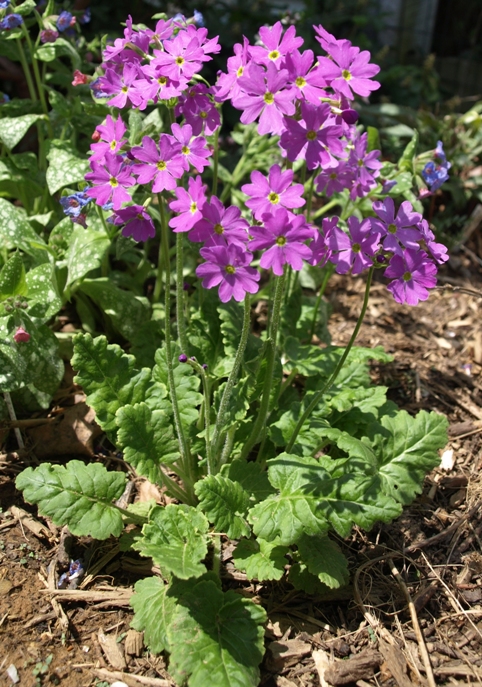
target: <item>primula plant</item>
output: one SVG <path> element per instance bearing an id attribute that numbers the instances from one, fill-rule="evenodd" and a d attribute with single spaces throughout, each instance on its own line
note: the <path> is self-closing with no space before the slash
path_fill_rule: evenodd
<path id="1" fill-rule="evenodd" d="M 286 582 L 312 595 L 347 584 L 350 571 L 336 539 L 346 537 L 354 524 L 364 528 L 395 519 L 420 491 L 424 474 L 438 463 L 438 450 L 446 442 L 446 418 L 422 411 L 414 418 L 386 399 L 386 388 L 371 384 L 369 360 L 390 361 L 385 351 L 354 346 L 367 306 L 374 272 L 380 272 L 396 302 L 417 305 L 436 284 L 437 266 L 448 258 L 446 248 L 436 241 L 413 189 L 414 177 L 422 171 L 414 138 L 397 165 L 382 162 L 374 130 L 358 130 L 355 97 L 366 97 L 379 86 L 369 53 L 314 26 L 323 56 L 304 50 L 294 27 L 261 27 L 257 44 L 240 43 L 213 87 L 200 74 L 203 64 L 220 50 L 219 42 L 191 20 L 161 16 L 153 30 L 127 23 L 124 36 L 105 48 L 102 70 L 95 78 L 95 97 L 106 99 L 110 112 L 94 132 L 87 184 L 61 200 L 68 216 L 85 226 L 96 216 L 124 237 L 140 243 L 158 237 L 159 261 L 152 293 L 155 317 L 142 328 L 129 353 L 103 336 L 75 335 L 72 365 L 103 430 L 136 473 L 163 488 L 172 501 L 164 508 L 153 502 L 119 507 L 127 476 L 94 463 L 43 464 L 20 474 L 16 480 L 26 499 L 77 536 L 120 537 L 121 549 L 132 548 L 158 565 L 162 574 L 136 582 L 133 627 L 142 631 L 150 651 L 169 653 L 169 673 L 178 684 L 241 687 L 258 684 L 266 614 L 261 605 L 223 587 L 220 574 L 226 540 L 235 540 L 233 563 L 251 579 Z M 324 290 L 332 273 L 366 275 L 359 319 L 346 349 L 329 344 Z M 222 103 L 229 100 L 241 113 L 241 123 L 231 136 L 240 149 L 229 155 L 220 144 Z M 267 312 L 267 325 L 259 331 L 253 327 L 253 305 Z"/>

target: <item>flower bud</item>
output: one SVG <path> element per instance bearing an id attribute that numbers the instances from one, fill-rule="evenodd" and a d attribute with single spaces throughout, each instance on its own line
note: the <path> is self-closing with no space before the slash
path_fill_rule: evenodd
<path id="1" fill-rule="evenodd" d="M 22 327 L 18 327 L 15 333 L 13 338 L 16 343 L 27 343 L 30 339 L 31 338 L 29 333 L 25 331 Z"/>
<path id="2" fill-rule="evenodd" d="M 185 354 L 181 354 L 178 359 L 180 363 L 186 363 L 188 359 L 187 355 Z"/>

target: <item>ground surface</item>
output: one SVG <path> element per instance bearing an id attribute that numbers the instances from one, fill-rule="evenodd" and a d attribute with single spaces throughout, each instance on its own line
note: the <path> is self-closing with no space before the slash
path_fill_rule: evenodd
<path id="1" fill-rule="evenodd" d="M 451 439 L 445 455 L 446 465 L 427 476 L 423 495 L 396 522 L 367 533 L 355 529 L 350 539 L 340 542 L 351 564 L 352 586 L 332 594 L 330 600 L 308 597 L 283 584 L 252 585 L 241 577 L 236 583 L 243 594 L 256 598 L 265 606 L 270 618 L 266 633 L 267 654 L 262 667 L 262 684 L 268 687 L 315 687 L 327 684 L 383 685 L 387 687 L 429 684 L 417 632 L 417 619 L 423 633 L 436 684 L 482 684 L 482 444 L 482 297 L 449 287 L 482 290 L 482 269 L 473 257 L 478 251 L 474 244 L 472 258 L 458 252 L 442 273 L 442 287 L 416 309 L 396 305 L 382 283 L 374 283 L 372 300 L 357 343 L 367 346 L 382 345 L 394 356 L 394 362 L 373 369 L 376 380 L 390 387 L 390 398 L 412 413 L 422 408 L 448 414 Z M 59 684 L 68 687 L 113 683 L 116 669 L 143 677 L 143 682 L 123 677 L 129 685 L 171 685 L 163 656 L 153 657 L 136 644 L 135 632 L 128 633 L 132 613 L 128 605 L 129 588 L 148 570 L 140 570 L 141 561 L 119 553 L 114 541 L 95 543 L 87 539 L 73 541 L 72 555 L 90 560 L 90 567 L 73 599 L 58 596 L 52 603 L 49 563 L 59 555 L 60 530 L 37 517 L 35 508 L 25 506 L 12 484 L 16 474 L 32 461 L 31 453 L 21 455 L 3 452 L 0 462 L 0 685 L 12 685 L 5 668 L 15 665 L 22 686 Z M 67 386 L 57 403 L 77 427 L 77 435 L 49 426 L 30 438 L 37 458 L 50 450 L 67 459 L 83 446 L 99 445 L 81 394 Z M 326 295 L 335 310 L 329 327 L 335 344 L 346 344 L 361 304 L 362 281 L 335 276 Z M 401 572 L 413 603 L 415 619 L 407 611 L 407 597 L 398 582 L 394 566 Z M 224 555 L 229 567 L 229 544 Z M 24 507 L 28 515 L 14 509 Z"/>

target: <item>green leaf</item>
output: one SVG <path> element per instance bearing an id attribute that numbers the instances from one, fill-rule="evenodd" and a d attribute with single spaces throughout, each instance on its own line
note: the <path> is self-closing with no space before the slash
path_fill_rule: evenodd
<path id="1" fill-rule="evenodd" d="M 19 253 L 15 252 L 4 265 L 0 273 L 0 300 L 10 296 L 21 295 L 26 295 L 28 291 L 23 261 Z"/>
<path id="2" fill-rule="evenodd" d="M 23 138 L 32 125 L 39 120 L 45 119 L 45 115 L 37 114 L 28 114 L 15 117 L 4 117 L 0 119 L 0 139 L 7 149 L 12 150 Z"/>
<path id="3" fill-rule="evenodd" d="M 413 131 L 413 130 L 409 133 L 412 137 L 404 150 L 398 162 L 398 166 L 401 171 L 406 171 L 413 172 L 414 168 L 414 156 L 415 158 L 418 143 L 419 135 L 417 130 Z"/>
<path id="4" fill-rule="evenodd" d="M 49 150 L 47 157 L 49 164 L 46 174 L 46 179 L 50 194 L 53 195 L 62 188 L 66 186 L 71 186 L 84 180 L 85 175 L 89 170 L 89 165 L 84 156 L 80 156 L 75 149 L 68 143 L 58 140 L 51 140 Z"/>
<path id="5" fill-rule="evenodd" d="M 240 459 L 236 459 L 229 464 L 222 466 L 221 474 L 226 474 L 233 482 L 238 482 L 245 491 L 250 495 L 251 499 L 255 502 L 261 501 L 269 496 L 274 490 L 269 481 L 267 473 L 259 463 L 255 462 L 250 462 Z"/>
<path id="6" fill-rule="evenodd" d="M 70 239 L 68 252 L 66 257 L 68 270 L 67 286 L 84 277 L 91 271 L 100 267 L 102 262 L 103 256 L 110 246 L 110 242 L 107 236 L 103 233 L 98 232 L 91 229 L 78 226 L 73 231 Z"/>
<path id="7" fill-rule="evenodd" d="M 367 129 L 368 138 L 367 145 L 367 151 L 370 152 L 374 150 L 381 150 L 380 138 L 378 129 L 376 127 L 368 126 Z"/>
<path id="8" fill-rule="evenodd" d="M 66 466 L 42 464 L 35 469 L 30 467 L 19 474 L 16 480 L 16 488 L 24 492 L 24 499 L 30 503 L 38 504 L 40 513 L 51 518 L 56 525 L 61 526 L 67 525 L 74 536 L 90 536 L 103 540 L 112 535 L 118 536 L 123 528 L 122 513 L 112 504 L 112 500 L 120 498 L 125 488 L 125 474 L 120 472 L 109 472 L 100 463 L 91 463 L 87 465 L 80 461 L 72 460 Z"/>
<path id="9" fill-rule="evenodd" d="M 36 4 L 35 0 L 23 0 L 25 1 L 15 7 L 15 13 L 25 16 L 31 14 L 32 10 L 36 8 Z"/>
<path id="10" fill-rule="evenodd" d="M 188 432 L 192 430 L 198 420 L 199 412 L 197 408 L 202 402 L 203 398 L 198 391 L 200 383 L 200 379 L 195 373 L 191 366 L 184 363 L 180 363 L 178 359 L 181 349 L 174 343 L 171 347 L 174 381 L 180 417 L 183 425 Z M 155 358 L 156 364 L 153 370 L 152 376 L 154 381 L 158 383 L 167 397 L 169 387 L 167 365 L 166 350 L 165 346 L 156 351 Z"/>
<path id="11" fill-rule="evenodd" d="M 45 325 L 37 327 L 32 322 L 26 329 L 32 335 L 28 345 L 22 346 L 21 351 L 27 362 L 27 376 L 23 383 L 28 382 L 38 390 L 51 396 L 56 392 L 64 374 L 64 365 L 59 352 L 59 343 L 56 337 L 49 327 Z"/>
<path id="12" fill-rule="evenodd" d="M 179 685 L 188 681 L 189 687 L 204 687 L 211 685 L 218 687 L 256 687 L 259 683 L 259 673 L 258 666 L 262 659 L 264 651 L 263 640 L 264 635 L 263 624 L 266 619 L 266 613 L 261 607 L 231 591 L 224 593 L 211 581 L 201 581 L 191 590 L 185 593 L 181 598 L 168 631 L 169 642 L 172 649 L 170 659 L 169 670 L 172 677 Z"/>
<path id="13" fill-rule="evenodd" d="M 240 484 L 218 474 L 208 476 L 196 483 L 195 491 L 200 501 L 199 507 L 214 525 L 218 532 L 225 532 L 229 538 L 234 539 L 250 536 L 250 528 L 245 518 L 249 505 L 249 495 Z"/>
<path id="14" fill-rule="evenodd" d="M 338 588 L 347 584 L 349 579 L 348 564 L 347 560 L 336 543 L 327 537 L 311 537 L 304 534 L 297 542 L 299 556 L 304 564 L 306 565 L 309 572 L 317 576 L 320 581 L 331 588 Z"/>
<path id="15" fill-rule="evenodd" d="M 170 504 L 164 508 L 156 508 L 152 511 L 150 524 L 144 525 L 141 538 L 132 545 L 144 556 L 151 558 L 163 571 L 167 571 L 182 579 L 201 576 L 207 569 L 201 561 L 207 554 L 209 524 L 204 515 L 191 506 Z"/>
<path id="16" fill-rule="evenodd" d="M 74 46 L 68 41 L 61 37 L 59 37 L 54 43 L 50 43 L 37 46 L 34 54 L 37 59 L 46 62 L 52 62 L 58 57 L 65 56 L 69 57 L 71 61 L 73 70 L 82 68 L 81 60 Z"/>
<path id="17" fill-rule="evenodd" d="M 167 636 L 167 632 L 176 608 L 177 600 L 167 593 L 169 588 L 159 577 L 151 577 L 138 581 L 135 585 L 135 592 L 130 601 L 130 605 L 134 608 L 135 614 L 131 627 L 139 631 L 144 631 L 144 642 L 153 653 L 159 653 L 165 650 L 169 650 L 169 644 Z"/>
<path id="18" fill-rule="evenodd" d="M 288 582 L 292 584 L 297 589 L 305 592 L 311 595 L 325 595 L 330 589 L 318 579 L 318 577 L 309 572 L 307 566 L 302 562 L 296 561 L 291 565 L 288 576 Z"/>
<path id="19" fill-rule="evenodd" d="M 35 322 L 39 324 L 47 321 L 59 311 L 62 305 L 62 301 L 58 293 L 54 270 L 53 266 L 49 263 L 45 263 L 29 271 L 26 277 L 26 281 L 28 290 L 28 300 L 29 306 L 27 311 L 30 318 Z"/>
<path id="20" fill-rule="evenodd" d="M 152 410 L 144 403 L 120 407 L 116 414 L 116 421 L 119 427 L 118 434 L 118 444 L 124 448 L 124 459 L 134 467 L 138 475 L 146 477 L 149 481 L 155 484 L 162 484 L 161 464 L 172 464 L 179 458 L 178 443 L 167 414 L 161 410 Z"/>
<path id="21" fill-rule="evenodd" d="M 268 580 L 278 580 L 282 577 L 287 561 L 286 557 L 287 547 L 279 545 L 279 541 L 268 542 L 260 538 L 254 540 L 244 539 L 239 542 L 233 554 L 233 559 L 237 568 L 245 572 L 249 579 L 255 579 L 259 581 Z"/>
<path id="22" fill-rule="evenodd" d="M 440 460 L 438 450 L 446 446 L 448 421 L 446 417 L 434 412 L 420 411 L 415 418 L 411 416 L 405 411 L 401 411 L 394 417 L 384 416 L 378 425 L 373 425 L 371 429 L 373 448 L 378 460 L 379 472 L 384 492 L 403 505 L 411 503 L 417 494 L 421 493 L 424 475 L 439 464 Z"/>
<path id="23" fill-rule="evenodd" d="M 7 200 L 0 198 L 0 239 L 5 247 L 15 247 L 30 255 L 35 259 L 37 263 L 42 263 L 48 261 L 48 256 L 46 251 L 34 247 L 34 244 L 38 245 L 43 243 L 41 237 L 36 233 L 27 220 L 22 212 Z"/>
<path id="24" fill-rule="evenodd" d="M 22 353 L 22 349 L 26 344 L 15 344 L 13 337 L 17 327 L 13 316 L 0 318 L 0 387 L 3 391 L 11 392 L 25 385 L 27 381 L 27 368 L 28 360 Z"/>
<path id="25" fill-rule="evenodd" d="M 108 344 L 105 336 L 101 336 L 94 339 L 88 334 L 79 333 L 73 338 L 74 348 L 74 355 L 71 362 L 72 366 L 78 372 L 74 380 L 82 386 L 87 396 L 87 402 L 96 411 L 96 419 L 101 428 L 107 431 L 115 432 L 117 428 L 115 415 L 118 409 L 126 405 L 133 405 L 144 400 L 146 390 L 150 383 L 150 370 L 144 369 L 138 372 L 135 368 L 135 360 L 133 356 L 125 354 L 117 344 Z"/>
<path id="26" fill-rule="evenodd" d="M 137 297 L 130 291 L 126 291 L 119 288 L 107 278 L 85 279 L 79 288 L 93 300 L 104 313 L 108 315 L 117 331 L 128 340 L 135 336 L 140 326 L 149 319 L 150 309 L 147 299 Z"/>
<path id="27" fill-rule="evenodd" d="M 268 461 L 270 482 L 279 489 L 279 493 L 271 496 L 251 509 L 248 519 L 257 535 L 269 541 L 279 537 L 282 544 L 288 545 L 296 542 L 302 534 L 317 536 L 325 534 L 331 527 L 341 536 L 347 536 L 354 523 L 368 530 L 377 521 L 388 522 L 400 514 L 401 508 L 392 498 L 383 493 L 379 476 L 358 471 L 351 472 L 349 462 L 341 461 L 346 467 L 346 471 L 340 470 L 340 461 L 322 460 L 286 454 L 282 454 L 276 458 Z"/>

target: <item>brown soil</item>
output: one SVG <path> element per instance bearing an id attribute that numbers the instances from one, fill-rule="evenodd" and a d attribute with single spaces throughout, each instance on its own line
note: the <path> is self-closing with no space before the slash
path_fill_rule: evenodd
<path id="1" fill-rule="evenodd" d="M 482 323 L 478 315 L 482 296 L 482 274 L 479 265 L 457 257 L 442 272 L 442 288 L 433 292 L 428 302 L 412 308 L 396 305 L 382 283 L 375 283 L 369 310 L 357 343 L 366 346 L 381 345 L 394 356 L 394 363 L 373 367 L 375 380 L 390 387 L 389 397 L 413 414 L 420 409 L 435 410 L 449 416 L 453 465 L 434 470 L 426 479 L 423 495 L 393 524 L 376 527 L 369 534 L 355 528 L 350 538 L 340 543 L 349 559 L 353 578 L 349 588 L 333 592 L 329 598 L 309 597 L 282 583 L 251 584 L 240 575 L 235 582 L 240 592 L 261 602 L 269 613 L 261 684 L 270 687 L 315 687 L 333 684 L 381 685 L 385 687 L 429 684 L 416 624 L 420 625 L 436 685 L 482 684 L 482 477 Z M 52 684 L 73 687 L 113 683 L 115 669 L 99 645 L 99 630 L 112 637 L 123 655 L 132 612 L 121 590 L 130 588 L 143 573 L 145 562 L 117 551 L 115 541 L 95 543 L 88 539 L 74 540 L 72 556 L 90 560 L 90 566 L 106 561 L 90 581 L 84 578 L 78 598 L 53 604 L 46 590 L 49 563 L 58 553 L 59 530 L 36 515 L 36 509 L 25 505 L 13 485 L 15 475 L 34 460 L 31 452 L 24 455 L 3 453 L 0 457 L 0 653 L 0 686 L 13 684 L 5 671 L 12 663 L 17 669 L 22 687 Z M 363 280 L 334 276 L 326 296 L 334 306 L 330 327 L 334 344 L 346 344 L 361 306 Z M 153 657 L 145 649 L 125 657 L 130 678 L 122 678 L 131 686 L 142 684 L 131 677 L 136 674 L 148 679 L 144 684 L 171 684 L 163 656 Z M 118 591 L 117 599 L 80 598 L 86 591 Z M 36 521 L 15 519 L 10 507 L 24 507 Z M 32 533 L 35 521 L 48 526 L 40 534 Z M 92 446 L 90 429 L 84 428 L 84 445 Z M 413 616 L 408 611 L 407 593 L 413 602 Z M 406 591 L 400 586 L 394 565 L 400 572 Z M 229 567 L 229 543 L 224 556 Z"/>

